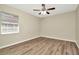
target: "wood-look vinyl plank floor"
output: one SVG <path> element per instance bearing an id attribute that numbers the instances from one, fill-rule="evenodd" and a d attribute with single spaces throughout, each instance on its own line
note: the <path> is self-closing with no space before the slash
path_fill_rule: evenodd
<path id="1" fill-rule="evenodd" d="M 79 53 L 77 45 L 73 42 L 66 41 L 54 39 L 46 38 L 44 37 L 41 37 L 28 41 L 18 44 L 11 46 L 6 48 L 0 49 L 0 55 L 79 55 Z"/>

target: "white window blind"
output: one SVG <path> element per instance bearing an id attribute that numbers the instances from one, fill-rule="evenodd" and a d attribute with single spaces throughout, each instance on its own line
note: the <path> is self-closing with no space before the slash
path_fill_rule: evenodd
<path id="1" fill-rule="evenodd" d="M 1 34 L 7 34 L 18 33 L 19 31 L 19 25 L 18 20 L 18 16 L 4 12 L 0 12 L 1 25 Z"/>

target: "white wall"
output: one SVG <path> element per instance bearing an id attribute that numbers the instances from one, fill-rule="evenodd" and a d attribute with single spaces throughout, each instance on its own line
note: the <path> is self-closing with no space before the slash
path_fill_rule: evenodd
<path id="1" fill-rule="evenodd" d="M 79 48 L 79 5 L 76 12 L 76 41 Z"/>
<path id="2" fill-rule="evenodd" d="M 76 23 L 75 19 L 76 15 L 75 11 L 71 12 L 58 15 L 48 17 L 44 19 L 38 18 L 30 15 L 18 9 L 13 8 L 5 5 L 0 5 L 0 11 L 3 11 L 14 14 L 19 16 L 19 23 L 20 29 L 20 33 L 15 34 L 1 35 L 0 33 L 0 47 L 5 47 L 5 46 L 13 44 L 18 42 L 30 40 L 32 38 L 39 37 L 40 36 L 52 38 L 56 38 L 64 40 L 74 41 L 76 39 L 76 35 L 75 31 L 76 33 L 75 25 L 76 27 L 75 23 Z"/>
<path id="3" fill-rule="evenodd" d="M 42 27 L 41 32 L 42 30 L 41 35 L 42 36 L 44 37 L 55 38 L 64 40 L 75 41 L 76 38 L 75 33 L 76 35 L 75 30 L 75 19 L 76 15 L 75 11 L 67 13 L 66 13 L 54 16 L 51 16 L 46 18 L 42 20 Z"/>
<path id="4" fill-rule="evenodd" d="M 8 6 L 4 5 L 0 5 L 0 11 L 5 11 L 5 12 L 14 14 L 19 16 L 19 20 L 20 32 L 16 34 L 12 34 L 2 35 L 0 33 L 0 47 L 1 47 L 13 44 L 19 42 L 24 41 L 37 37 L 39 37 L 39 29 L 40 23 L 39 19 L 26 13 L 22 11 Z"/>

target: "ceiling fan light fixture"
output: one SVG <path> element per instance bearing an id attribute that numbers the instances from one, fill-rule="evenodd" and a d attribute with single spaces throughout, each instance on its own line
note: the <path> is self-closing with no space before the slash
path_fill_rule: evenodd
<path id="1" fill-rule="evenodd" d="M 46 14 L 46 11 L 41 11 L 41 14 L 44 15 Z"/>

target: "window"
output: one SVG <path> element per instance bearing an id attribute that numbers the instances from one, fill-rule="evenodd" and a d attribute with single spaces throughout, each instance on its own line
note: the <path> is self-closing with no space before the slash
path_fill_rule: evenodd
<path id="1" fill-rule="evenodd" d="M 0 19 L 1 25 L 0 23 L 1 27 L 1 34 L 7 34 L 18 33 L 19 31 L 18 16 L 4 12 L 0 12 L 0 17 L 1 21 Z"/>

